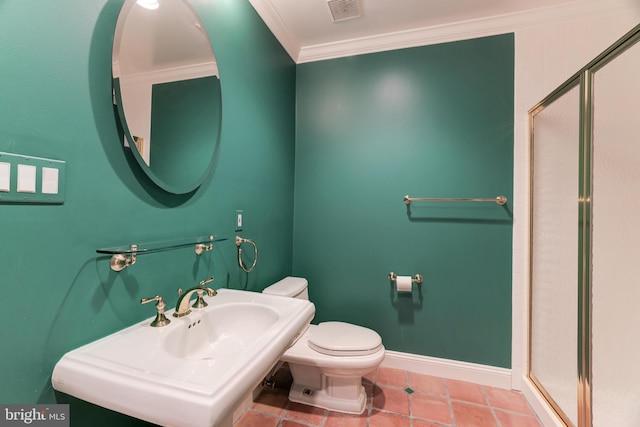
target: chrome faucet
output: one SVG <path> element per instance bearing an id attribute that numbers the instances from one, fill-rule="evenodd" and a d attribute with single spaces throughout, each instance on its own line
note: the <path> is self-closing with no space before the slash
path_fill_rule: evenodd
<path id="1" fill-rule="evenodd" d="M 178 291 L 179 295 L 173 315 L 175 317 L 182 317 L 192 313 L 189 305 L 191 296 L 196 292 L 198 295 L 198 301 L 192 306 L 199 308 L 205 307 L 207 304 L 202 297 L 205 292 L 211 297 L 216 295 L 217 293 L 214 289 L 204 285 L 213 281 L 214 277 L 209 277 L 209 278 L 202 280 L 198 285 L 183 292 L 181 288 Z"/>

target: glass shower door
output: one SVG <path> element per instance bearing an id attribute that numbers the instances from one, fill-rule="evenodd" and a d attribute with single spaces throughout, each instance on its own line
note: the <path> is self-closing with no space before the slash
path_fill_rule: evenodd
<path id="1" fill-rule="evenodd" d="M 566 421 L 577 425 L 578 373 L 578 288 L 579 202 L 580 116 L 580 89 L 577 79 L 534 113 L 532 125 L 532 164 L 531 229 L 535 231 L 531 237 L 530 377 L 558 412 L 562 414 Z"/>
<path id="2" fill-rule="evenodd" d="M 630 43 L 630 47 L 593 73 L 592 90 L 593 94 L 592 135 L 593 156 L 592 203 L 592 410 L 594 427 L 640 427 L 640 122 L 640 43 Z"/>

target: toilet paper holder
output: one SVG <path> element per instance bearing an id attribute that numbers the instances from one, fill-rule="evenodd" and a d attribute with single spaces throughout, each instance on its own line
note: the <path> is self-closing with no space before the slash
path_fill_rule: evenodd
<path id="1" fill-rule="evenodd" d="M 421 284 L 423 283 L 423 276 L 420 274 L 416 274 L 416 275 L 412 277 L 412 283 Z M 397 274 L 394 272 L 390 272 L 388 276 L 389 280 L 393 282 L 397 281 Z"/>

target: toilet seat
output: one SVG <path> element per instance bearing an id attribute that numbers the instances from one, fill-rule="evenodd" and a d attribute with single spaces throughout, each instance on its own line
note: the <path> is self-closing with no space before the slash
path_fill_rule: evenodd
<path id="1" fill-rule="evenodd" d="M 312 349 L 322 354 L 333 356 L 361 356 L 374 354 L 382 348 L 382 341 L 380 336 L 373 330 L 352 324 L 341 322 L 324 322 L 317 325 L 311 332 L 308 339 L 308 346 Z"/>

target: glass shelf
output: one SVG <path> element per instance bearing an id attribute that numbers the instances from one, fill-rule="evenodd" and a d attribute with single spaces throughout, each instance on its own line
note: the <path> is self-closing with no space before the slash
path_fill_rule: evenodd
<path id="1" fill-rule="evenodd" d="M 156 253 L 178 249 L 189 247 L 193 247 L 197 256 L 206 251 L 213 249 L 214 243 L 228 240 L 228 238 L 220 238 L 213 235 L 206 235 L 193 238 L 188 238 L 157 242 L 136 244 L 121 246 L 97 249 L 96 252 L 102 254 L 107 254 L 112 255 L 110 265 L 114 271 L 120 271 L 130 265 L 135 264 L 137 255 Z"/>
<path id="2" fill-rule="evenodd" d="M 133 245 L 120 246 L 107 248 L 101 248 L 96 250 L 97 253 L 106 254 L 132 254 L 136 253 L 139 255 L 167 251 L 202 244 L 207 245 L 211 243 L 219 242 L 228 240 L 228 238 L 221 238 L 209 235 L 188 239 L 180 239 L 158 242 L 137 244 L 137 248 L 132 248 Z"/>

